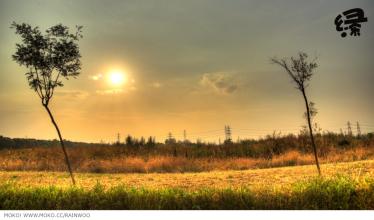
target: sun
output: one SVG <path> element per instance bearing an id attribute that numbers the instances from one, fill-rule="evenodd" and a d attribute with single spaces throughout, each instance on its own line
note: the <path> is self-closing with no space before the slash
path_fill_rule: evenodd
<path id="1" fill-rule="evenodd" d="M 126 83 L 127 79 L 125 73 L 122 71 L 118 70 L 114 70 L 110 72 L 109 71 L 108 77 L 109 83 L 115 86 L 119 86 L 125 83 Z"/>

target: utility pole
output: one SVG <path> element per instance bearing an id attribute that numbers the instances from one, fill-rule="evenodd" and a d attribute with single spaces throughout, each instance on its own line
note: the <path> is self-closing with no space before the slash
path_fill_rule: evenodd
<path id="1" fill-rule="evenodd" d="M 357 128 L 357 137 L 360 137 L 361 135 L 361 131 L 359 122 L 357 120 L 356 124 Z"/>
<path id="2" fill-rule="evenodd" d="M 120 133 L 117 133 L 117 140 L 116 144 L 119 145 L 120 145 Z"/>
<path id="3" fill-rule="evenodd" d="M 188 141 L 187 140 L 187 137 L 186 130 L 183 131 L 184 142 Z"/>
<path id="4" fill-rule="evenodd" d="M 348 121 L 347 124 L 347 128 L 348 136 L 352 136 L 352 130 L 350 121 Z"/>

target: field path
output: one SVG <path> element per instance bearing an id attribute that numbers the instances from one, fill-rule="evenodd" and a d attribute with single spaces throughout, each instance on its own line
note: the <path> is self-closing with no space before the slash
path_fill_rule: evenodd
<path id="1" fill-rule="evenodd" d="M 297 166 L 276 168 L 247 170 L 239 171 L 218 171 L 195 173 L 166 173 L 134 174 L 105 174 L 83 173 L 75 173 L 78 186 L 86 188 L 90 188 L 96 184 L 99 183 L 108 187 L 122 184 L 128 186 L 134 187 L 157 188 L 168 188 L 172 187 L 188 189 L 211 188 L 233 188 L 249 186 L 253 187 L 260 186 L 264 186 L 285 187 L 297 181 L 317 176 L 317 171 L 315 165 L 307 165 L 303 166 Z M 50 185 L 62 187 L 70 186 L 70 178 L 68 174 L 63 172 L 54 172 L 6 171 L 0 171 L 0 179 L 2 183 L 10 182 L 22 186 L 46 186 Z M 374 160 L 361 161 L 341 163 L 325 164 L 321 166 L 323 176 L 348 175 L 355 178 L 369 176 L 374 177 Z"/>

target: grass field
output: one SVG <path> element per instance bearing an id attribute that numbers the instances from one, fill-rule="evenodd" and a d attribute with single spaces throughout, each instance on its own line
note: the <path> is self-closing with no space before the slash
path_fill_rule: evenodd
<path id="1" fill-rule="evenodd" d="M 318 176 L 315 165 L 307 165 L 303 166 L 294 166 L 277 168 L 236 171 L 218 171 L 194 173 L 173 173 L 125 174 L 109 174 L 79 173 L 75 174 L 77 180 L 78 186 L 85 188 L 91 188 L 98 183 L 106 187 L 110 187 L 118 185 L 122 185 L 130 187 L 159 189 L 160 188 L 181 188 L 190 190 L 197 189 L 204 187 L 219 188 L 237 188 L 249 186 L 286 186 L 296 182 Z M 0 172 L 0 179 L 4 182 L 10 182 L 13 184 L 21 186 L 30 186 L 34 187 L 51 185 L 61 187 L 69 187 L 71 183 L 68 173 L 62 172 L 48 172 L 13 171 L 9 172 Z M 374 160 L 366 160 L 354 162 L 340 163 L 323 164 L 322 167 L 323 176 L 328 177 L 339 175 L 347 175 L 353 178 L 360 178 L 368 176 L 374 177 Z"/>
<path id="2" fill-rule="evenodd" d="M 68 149 L 74 172 L 83 173 L 180 173 L 214 171 L 239 170 L 305 165 L 310 165 L 316 163 L 312 153 L 304 153 L 294 150 L 288 151 L 270 158 L 241 156 L 242 157 L 220 157 L 216 156 L 206 157 L 186 157 L 182 155 L 177 156 L 157 155 L 148 155 L 149 152 L 143 152 L 138 155 L 132 155 L 125 151 L 127 148 L 115 146 L 108 147 L 76 147 Z M 62 153 L 60 147 L 34 147 L 32 148 L 10 149 L 0 150 L 0 170 L 7 171 L 44 171 L 57 172 L 66 170 L 66 164 Z M 326 153 L 321 154 L 319 158 L 320 163 L 348 162 L 374 159 L 374 144 L 373 147 L 362 147 L 358 146 L 347 149 L 331 149 Z M 191 147 L 186 150 L 197 151 L 201 149 Z"/>
<path id="3" fill-rule="evenodd" d="M 298 166 L 278 168 L 237 171 L 222 171 L 197 173 L 143 174 L 98 174 L 80 173 L 76 174 L 78 185 L 72 188 L 67 173 L 57 172 L 1 172 L 0 177 L 2 181 L 0 188 L 0 209 L 7 209 L 374 209 L 374 160 L 354 162 L 322 165 L 323 178 L 318 177 L 315 166 Z"/>

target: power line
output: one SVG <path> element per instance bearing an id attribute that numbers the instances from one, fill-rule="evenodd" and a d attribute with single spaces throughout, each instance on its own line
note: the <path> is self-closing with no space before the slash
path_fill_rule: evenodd
<path id="1" fill-rule="evenodd" d="M 204 131 L 194 132 L 188 133 L 194 135 L 199 134 L 212 133 L 216 133 L 221 132 L 221 129 L 216 129 L 218 130 L 210 130 Z"/>
<path id="2" fill-rule="evenodd" d="M 243 127 L 235 129 L 235 134 L 239 135 L 241 138 L 252 137 L 250 138 L 264 136 L 272 134 L 274 132 L 278 132 L 284 134 L 293 134 L 298 133 L 302 130 L 302 126 L 289 126 L 285 127 L 281 127 L 276 129 L 267 129 L 247 128 L 243 128 Z M 225 125 L 223 135 L 221 129 L 204 130 L 195 132 L 189 132 L 188 139 L 192 140 L 199 139 L 214 139 L 221 138 L 225 138 L 224 140 L 232 140 L 232 129 L 229 125 Z M 364 130 L 365 133 L 372 128 L 374 128 L 374 126 L 369 124 L 363 124 L 359 123 L 361 124 L 356 124 L 356 128 L 358 135 Z M 170 131 L 166 139 L 174 138 L 172 139 L 178 138 L 177 139 L 187 141 L 187 132 L 184 128 L 183 133 L 172 136 Z M 329 128 L 324 130 L 322 132 L 335 132 L 339 133 L 342 126 L 334 125 L 324 126 Z M 348 134 L 352 134 L 352 126 L 350 122 L 347 122 L 347 126 Z"/>

